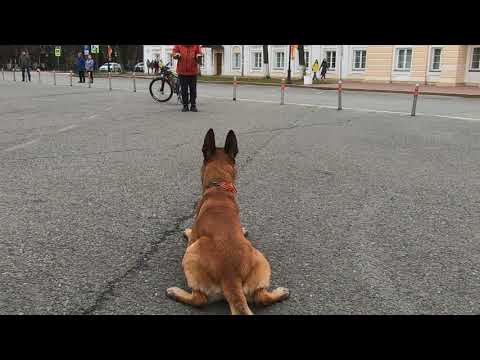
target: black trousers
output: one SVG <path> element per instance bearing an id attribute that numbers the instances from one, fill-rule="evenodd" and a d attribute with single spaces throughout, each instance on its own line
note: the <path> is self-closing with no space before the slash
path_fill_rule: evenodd
<path id="1" fill-rule="evenodd" d="M 85 71 L 79 71 L 79 81 L 82 83 L 86 82 L 85 81 Z"/>
<path id="2" fill-rule="evenodd" d="M 93 83 L 93 71 L 87 71 L 87 75 L 90 79 L 91 83 Z"/>
<path id="3" fill-rule="evenodd" d="M 181 88 L 182 100 L 184 106 L 188 106 L 189 101 L 191 105 L 196 105 L 196 101 L 197 93 L 196 89 L 197 83 L 197 75 L 179 75 L 180 84 Z"/>
<path id="4" fill-rule="evenodd" d="M 28 80 L 31 81 L 31 76 L 29 67 L 25 67 L 23 68 L 22 69 L 22 81 L 25 81 L 25 71 L 27 72 L 28 76 Z"/>

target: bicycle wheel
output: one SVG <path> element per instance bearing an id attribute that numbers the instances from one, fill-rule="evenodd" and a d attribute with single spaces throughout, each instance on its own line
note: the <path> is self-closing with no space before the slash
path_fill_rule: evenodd
<path id="1" fill-rule="evenodd" d="M 169 101 L 173 94 L 173 90 L 171 85 L 167 79 L 163 78 L 158 78 L 153 80 L 152 80 L 149 87 L 150 93 L 153 99 L 159 102 L 164 102 Z"/>

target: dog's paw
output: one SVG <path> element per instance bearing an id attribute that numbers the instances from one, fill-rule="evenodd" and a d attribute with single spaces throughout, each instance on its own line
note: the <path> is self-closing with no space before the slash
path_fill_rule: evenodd
<path id="1" fill-rule="evenodd" d="M 186 240 L 189 240 L 192 232 L 192 229 L 190 228 L 188 228 L 184 230 L 183 235 Z"/>
<path id="2" fill-rule="evenodd" d="M 285 299 L 289 298 L 290 293 L 289 289 L 283 287 L 279 287 L 274 290 L 275 294 L 279 296 L 279 301 L 285 300 Z"/>
<path id="3" fill-rule="evenodd" d="M 170 298 L 171 299 L 176 300 L 176 291 L 181 290 L 177 287 L 171 287 L 166 289 L 166 296 Z"/>

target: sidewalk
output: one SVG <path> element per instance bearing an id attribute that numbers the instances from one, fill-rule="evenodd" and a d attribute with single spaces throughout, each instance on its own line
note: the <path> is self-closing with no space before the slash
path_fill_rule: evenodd
<path id="1" fill-rule="evenodd" d="M 380 84 L 372 83 L 352 82 L 346 81 L 342 83 L 342 89 L 346 91 L 357 91 L 376 92 L 397 93 L 412 94 L 415 86 L 411 84 Z M 419 90 L 420 94 L 429 95 L 452 96 L 471 98 L 480 98 L 480 86 L 448 86 L 420 85 Z M 309 88 L 323 90 L 336 90 L 339 85 L 335 82 L 329 82 L 329 83 L 308 85 L 298 84 L 286 84 L 286 87 Z M 280 86 L 278 79 L 273 80 L 276 82 L 268 82 L 262 79 L 261 82 L 254 79 L 248 79 L 248 81 L 239 80 L 238 84 L 266 86 Z M 210 77 L 206 80 L 199 78 L 198 83 L 211 83 L 232 84 L 233 80 L 227 79 L 223 77 L 217 80 L 213 77 Z M 156 76 L 140 73 L 136 73 L 136 79 L 152 79 Z M 112 77 L 120 77 L 131 78 L 132 74 L 116 74 L 112 73 Z M 99 78 L 106 77 L 107 73 L 98 73 L 94 75 Z"/>
<path id="2" fill-rule="evenodd" d="M 434 95 L 469 97 L 480 98 L 480 87 L 470 86 L 446 86 L 424 85 L 419 85 L 419 94 Z M 397 93 L 413 93 L 414 88 L 415 86 L 411 84 L 379 84 L 369 83 L 345 82 L 341 84 L 343 90 L 366 91 Z M 338 85 L 336 84 L 317 84 L 315 85 L 309 85 L 305 87 L 329 90 L 337 89 Z"/>

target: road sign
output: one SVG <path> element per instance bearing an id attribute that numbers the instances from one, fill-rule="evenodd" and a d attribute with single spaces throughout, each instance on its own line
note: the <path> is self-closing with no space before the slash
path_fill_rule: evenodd
<path id="1" fill-rule="evenodd" d="M 99 45 L 91 45 L 91 53 L 94 54 L 98 54 L 99 52 Z"/>
<path id="2" fill-rule="evenodd" d="M 56 47 L 55 50 L 55 55 L 56 57 L 60 57 L 61 55 L 61 47 Z"/>

